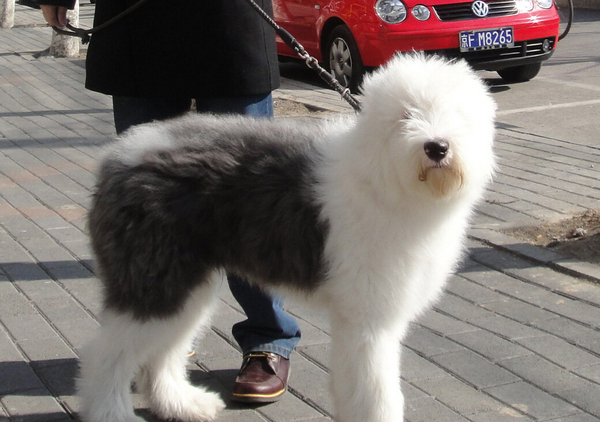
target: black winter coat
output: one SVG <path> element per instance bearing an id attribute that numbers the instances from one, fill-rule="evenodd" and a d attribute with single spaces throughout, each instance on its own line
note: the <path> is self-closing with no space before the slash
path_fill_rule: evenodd
<path id="1" fill-rule="evenodd" d="M 87 55 L 86 68 L 86 88 L 111 95 L 138 97 L 167 97 L 200 98 L 233 97 L 268 93 L 280 86 L 274 30 L 243 0 L 150 0 L 136 11 L 114 24 L 92 35 Z M 97 0 L 94 26 L 99 25 L 134 4 L 137 0 Z M 73 0 L 38 0 L 43 4 L 56 4 L 69 5 Z M 272 15 L 271 0 L 257 0 L 258 4 Z"/>

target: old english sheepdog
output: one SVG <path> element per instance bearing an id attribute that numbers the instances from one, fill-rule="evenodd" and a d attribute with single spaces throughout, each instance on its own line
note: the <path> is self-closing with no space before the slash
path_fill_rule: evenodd
<path id="1" fill-rule="evenodd" d="M 89 229 L 105 298 L 100 332 L 82 352 L 79 390 L 83 400 L 82 415 L 87 422 L 137 422 L 130 395 L 130 383 L 137 373 L 138 388 L 159 417 L 184 421 L 212 421 L 225 405 L 218 395 L 189 383 L 186 372 L 186 355 L 200 327 L 207 328 L 223 270 L 238 274 L 276 293 L 294 292 L 318 301 L 330 311 L 332 347 L 331 386 L 337 422 L 399 422 L 403 420 L 403 397 L 400 390 L 400 343 L 410 322 L 439 296 L 444 282 L 460 260 L 469 217 L 492 176 L 495 104 L 482 81 L 465 63 L 414 54 L 397 57 L 367 78 L 363 87 L 363 110 L 355 116 L 320 123 L 195 115 L 139 126 L 115 143 L 102 161 L 89 218 Z"/>

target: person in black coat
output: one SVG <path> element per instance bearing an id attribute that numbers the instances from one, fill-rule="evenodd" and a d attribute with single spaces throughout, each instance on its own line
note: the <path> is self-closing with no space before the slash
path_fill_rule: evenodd
<path id="1" fill-rule="evenodd" d="M 280 85 L 274 32 L 244 0 L 172 0 L 167 4 L 157 0 L 149 0 L 134 12 L 92 35 L 86 58 L 86 88 L 112 96 L 116 129 L 119 134 L 134 125 L 174 117 L 189 111 L 194 99 L 198 112 L 239 113 L 260 117 L 273 117 L 271 92 Z M 246 313 L 248 319 L 233 326 L 233 334 L 244 353 L 243 363 L 234 386 L 232 399 L 245 402 L 274 402 L 286 391 L 290 355 L 300 338 L 300 330 L 295 320 L 283 311 L 281 299 L 268 296 L 232 274 L 228 278 L 231 291 Z M 49 25 L 61 27 L 66 25 L 67 10 L 74 8 L 76 0 L 37 0 Z M 135 4 L 137 0 L 97 0 L 93 26 L 98 26 Z M 272 15 L 271 0 L 257 0 L 258 4 Z"/>

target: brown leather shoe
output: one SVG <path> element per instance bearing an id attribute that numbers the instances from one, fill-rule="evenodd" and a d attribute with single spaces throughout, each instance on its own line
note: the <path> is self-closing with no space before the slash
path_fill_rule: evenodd
<path id="1" fill-rule="evenodd" d="M 277 401 L 287 389 L 287 384 L 290 364 L 289 360 L 277 354 L 265 352 L 252 352 L 245 355 L 243 361 L 242 365 L 234 384 L 232 398 L 233 401 L 249 403 L 265 403 Z"/>

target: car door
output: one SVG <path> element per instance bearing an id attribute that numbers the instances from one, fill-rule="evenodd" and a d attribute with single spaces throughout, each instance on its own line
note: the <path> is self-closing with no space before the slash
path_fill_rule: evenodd
<path id="1" fill-rule="evenodd" d="M 320 0 L 273 0 L 274 13 L 276 22 L 285 29 L 303 45 L 310 54 L 314 54 L 319 48 L 317 29 L 317 21 L 321 10 Z"/>

